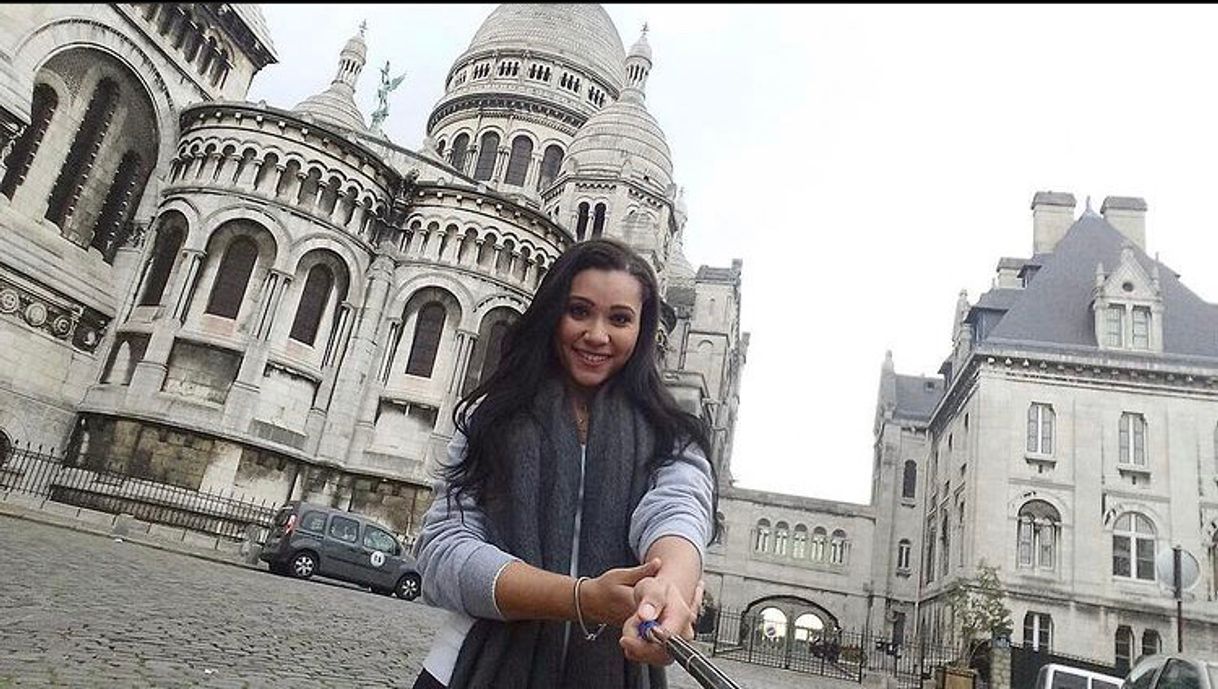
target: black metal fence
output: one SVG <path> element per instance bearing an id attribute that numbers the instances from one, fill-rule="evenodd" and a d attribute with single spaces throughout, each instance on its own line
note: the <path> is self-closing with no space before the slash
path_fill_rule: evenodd
<path id="1" fill-rule="evenodd" d="M 233 539 L 243 539 L 249 526 L 257 526 L 258 540 L 263 540 L 277 510 L 276 503 L 255 502 L 230 491 L 228 495 L 194 490 L 110 471 L 77 466 L 51 451 L 44 452 L 42 448 L 15 446 L 0 455 L 0 492 L 14 492 L 38 496 L 54 502 L 116 514 L 125 513 L 144 521 L 177 527 Z"/>
<path id="2" fill-rule="evenodd" d="M 948 662 L 958 655 L 953 647 L 926 643 L 925 639 L 893 639 L 863 631 L 800 628 L 786 622 L 767 621 L 758 613 L 743 613 L 722 609 L 710 609 L 699 621 L 697 639 L 711 644 L 711 655 L 737 661 L 769 666 L 799 672 L 862 682 L 866 674 L 892 675 L 902 687 L 920 687 L 923 679 L 930 678 L 934 668 Z"/>

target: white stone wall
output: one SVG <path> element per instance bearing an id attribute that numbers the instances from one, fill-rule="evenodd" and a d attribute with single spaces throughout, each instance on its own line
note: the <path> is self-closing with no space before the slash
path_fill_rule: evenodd
<path id="1" fill-rule="evenodd" d="M 953 506 L 959 490 L 966 504 L 963 534 L 953 532 L 951 570 L 946 578 L 941 571 L 923 593 L 933 600 L 958 574 L 969 574 L 980 559 L 999 566 L 1001 579 L 1011 592 L 1011 605 L 1018 638 L 1026 611 L 1049 613 L 1053 618 L 1055 651 L 1112 660 L 1116 627 L 1129 625 L 1139 639 L 1145 628 L 1157 630 L 1165 645 L 1175 644 L 1174 603 L 1169 592 L 1155 582 L 1118 577 L 1113 574 L 1113 524 L 1121 514 L 1136 510 L 1154 523 L 1156 554 L 1180 544 L 1201 562 L 1202 578 L 1183 611 L 1197 628 L 1185 643 L 1211 649 L 1218 620 L 1212 559 L 1215 520 L 1218 516 L 1218 467 L 1215 460 L 1215 429 L 1218 422 L 1218 397 L 1206 386 L 1187 382 L 1187 377 L 1135 375 L 1094 365 L 1026 366 L 1015 357 L 984 365 L 968 400 L 950 413 L 937 435 L 938 469 L 930 488 L 944 507 L 943 485 L 950 482 L 952 499 L 946 503 L 953 525 L 959 517 Z M 1032 499 L 1047 501 L 1060 513 L 1061 523 L 1053 569 L 1023 569 L 1017 563 L 1018 510 Z M 1126 411 L 1146 415 L 1147 471 L 1127 471 L 1118 466 L 1120 417 Z M 1028 406 L 1033 403 L 1051 404 L 1055 413 L 1054 452 L 1049 456 L 1029 454 L 1026 444 Z M 971 423 L 967 432 L 962 425 L 966 413 Z"/>

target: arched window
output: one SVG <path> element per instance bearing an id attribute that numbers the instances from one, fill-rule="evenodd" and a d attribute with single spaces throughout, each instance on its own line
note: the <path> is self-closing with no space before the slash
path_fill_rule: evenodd
<path id="1" fill-rule="evenodd" d="M 462 394 L 466 394 L 487 379 L 497 368 L 501 357 L 504 338 L 509 328 L 518 318 L 519 314 L 508 308 L 500 307 L 489 312 L 481 323 L 478 336 L 466 375 L 465 385 Z"/>
<path id="2" fill-rule="evenodd" d="M 1054 570 L 1056 561 L 1056 550 L 1059 534 L 1061 518 L 1057 510 L 1047 502 L 1040 500 L 1031 500 L 1023 505 L 1018 513 L 1017 542 L 1017 566 L 1022 568 Z"/>
<path id="3" fill-rule="evenodd" d="M 3 179 L 0 183 L 0 193 L 11 199 L 19 186 L 23 183 L 56 109 L 58 105 L 58 97 L 53 88 L 46 84 L 40 83 L 35 86 L 31 108 L 31 124 L 25 128 L 14 144 L 9 154 L 5 159 L 6 170 Z"/>
<path id="4" fill-rule="evenodd" d="M 1143 631 L 1142 640 L 1142 655 L 1150 655 L 1159 654 L 1161 647 L 1161 639 L 1159 633 L 1152 629 L 1147 629 Z"/>
<path id="5" fill-rule="evenodd" d="M 518 135 L 512 142 L 510 156 L 504 180 L 506 184 L 519 186 L 524 184 L 530 163 L 533 149 L 532 141 L 526 135 Z"/>
<path id="6" fill-rule="evenodd" d="M 1131 628 L 1126 625 L 1120 625 L 1117 629 L 1115 635 L 1115 652 L 1114 650 L 1115 661 L 1114 665 L 1118 672 L 1123 675 L 1127 673 L 1133 658 L 1134 644 L 1134 636 Z"/>
<path id="7" fill-rule="evenodd" d="M 795 559 L 805 559 L 807 555 L 808 532 L 806 526 L 802 524 L 798 524 L 795 528 L 793 536 L 792 547 L 792 557 Z"/>
<path id="8" fill-rule="evenodd" d="M 11 440 L 7 434 L 0 429 L 0 465 L 4 464 L 9 457 L 12 451 L 12 444 Z"/>
<path id="9" fill-rule="evenodd" d="M 916 493 L 917 467 L 915 460 L 906 460 L 904 466 L 902 488 L 902 498 L 911 499 L 915 498 Z"/>
<path id="10" fill-rule="evenodd" d="M 789 539 L 789 525 L 785 522 L 778 522 L 775 527 L 775 554 L 781 556 L 786 556 L 787 552 L 787 547 Z"/>
<path id="11" fill-rule="evenodd" d="M 421 307 L 418 313 L 413 339 L 406 369 L 407 374 L 425 377 L 431 376 L 439 346 L 446 315 L 444 307 L 438 302 L 430 302 Z"/>
<path id="12" fill-rule="evenodd" d="M 108 77 L 98 83 L 49 196 L 45 218 L 62 228 L 78 197 L 108 129 L 119 95 L 119 88 L 116 82 Z"/>
<path id="13" fill-rule="evenodd" d="M 494 172 L 495 165 L 500 139 L 496 132 L 487 132 L 482 136 L 479 146 L 478 155 L 473 176 L 474 180 L 490 180 Z"/>
<path id="14" fill-rule="evenodd" d="M 908 539 L 901 539 L 898 544 L 897 561 L 897 570 L 900 571 L 908 572 L 910 568 L 910 562 L 912 546 Z"/>
<path id="15" fill-rule="evenodd" d="M 232 319 L 236 318 L 240 310 L 246 289 L 256 261 L 258 250 L 253 241 L 245 237 L 240 237 L 233 240 L 226 249 L 219 266 L 205 312 L 211 314 Z"/>
<path id="16" fill-rule="evenodd" d="M 541 165 L 538 186 L 538 190 L 544 190 L 557 178 L 564 156 L 563 150 L 557 144 L 552 144 L 546 148 Z"/>
<path id="17" fill-rule="evenodd" d="M 837 529 L 832 534 L 830 542 L 830 562 L 833 564 L 844 564 L 846 560 L 846 555 L 847 545 L 846 534 L 843 530 Z"/>
<path id="18" fill-rule="evenodd" d="M 805 613 L 798 616 L 794 622 L 795 640 L 807 642 L 812 640 L 815 636 L 819 636 L 823 631 L 824 627 L 824 622 L 815 613 Z"/>
<path id="19" fill-rule="evenodd" d="M 811 548 L 810 559 L 819 562 L 823 562 L 825 558 L 825 549 L 827 537 L 826 529 L 818 526 L 813 529 L 811 540 Z"/>
<path id="20" fill-rule="evenodd" d="M 1121 515 L 1115 522 L 1113 532 L 1113 576 L 1150 581 L 1154 581 L 1155 531 L 1150 519 L 1139 513 L 1132 512 Z"/>
<path id="21" fill-rule="evenodd" d="M 786 639 L 788 621 L 786 615 L 776 607 L 767 607 L 761 611 L 761 618 L 758 630 L 761 637 L 761 641 L 776 644 L 781 643 Z"/>
<path id="22" fill-rule="evenodd" d="M 437 145 L 437 155 L 443 156 L 445 150 L 446 140 L 441 138 Z"/>
<path id="23" fill-rule="evenodd" d="M 770 539 L 770 525 L 769 521 L 765 519 L 760 519 L 757 525 L 754 550 L 761 553 L 768 552 Z"/>
<path id="24" fill-rule="evenodd" d="M 606 211 L 606 207 L 604 203 L 599 203 L 595 205 L 592 233 L 592 237 L 596 238 L 601 236 L 604 228 Z"/>
<path id="25" fill-rule="evenodd" d="M 334 282 L 333 274 L 327 266 L 318 263 L 310 269 L 304 284 L 290 333 L 290 338 L 308 345 L 314 345 L 318 328 L 329 298 Z"/>
<path id="26" fill-rule="evenodd" d="M 139 200 L 133 197 L 135 187 L 141 176 L 141 160 L 139 154 L 133 151 L 127 151 L 122 158 L 94 227 L 90 245 L 102 253 L 107 262 L 111 262 L 115 252 L 122 240 L 121 232 Z"/>
<path id="27" fill-rule="evenodd" d="M 184 231 L 180 227 L 163 225 L 158 231 L 156 241 L 153 250 L 143 292 L 138 305 L 145 306 L 154 306 L 160 303 L 163 293 L 177 256 L 185 237 Z"/>
<path id="28" fill-rule="evenodd" d="M 577 241 L 582 241 L 585 237 L 589 216 L 589 204 L 586 202 L 581 202 L 578 207 L 577 223 L 576 228 L 576 237 Z"/>
<path id="29" fill-rule="evenodd" d="M 459 171 L 464 171 L 469 145 L 469 134 L 461 133 L 454 139 L 450 153 L 452 166 Z"/>

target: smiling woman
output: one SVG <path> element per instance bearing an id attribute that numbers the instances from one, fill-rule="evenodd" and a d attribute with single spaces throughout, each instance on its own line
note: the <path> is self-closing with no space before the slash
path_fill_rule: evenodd
<path id="1" fill-rule="evenodd" d="M 692 623 L 700 603 L 703 551 L 714 535 L 715 473 L 706 458 L 706 430 L 700 420 L 680 410 L 659 379 L 654 342 L 659 323 L 658 281 L 647 262 L 621 242 L 600 239 L 576 243 L 549 269 L 529 307 L 503 336 L 500 366 L 462 399 L 453 415 L 457 429 L 417 546 L 426 600 L 456 613 L 437 637 L 416 687 L 462 687 L 495 684 L 613 689 L 655 686 L 668 658 L 662 647 L 638 638 L 638 623 L 654 619 L 671 634 L 692 638 Z M 505 645 L 533 647 L 526 663 L 495 651 Z"/>

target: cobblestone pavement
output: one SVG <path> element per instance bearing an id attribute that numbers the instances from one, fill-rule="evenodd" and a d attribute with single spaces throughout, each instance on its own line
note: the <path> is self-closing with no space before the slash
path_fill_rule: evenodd
<path id="1" fill-rule="evenodd" d="M 0 687 L 411 687 L 442 614 L 419 602 L 408 602 L 325 581 L 300 581 L 48 525 L 0 516 Z M 841 689 L 860 686 L 722 660 L 719 664 L 747 689 L 811 687 Z M 697 689 L 696 683 L 674 666 L 669 672 L 674 689 Z"/>

